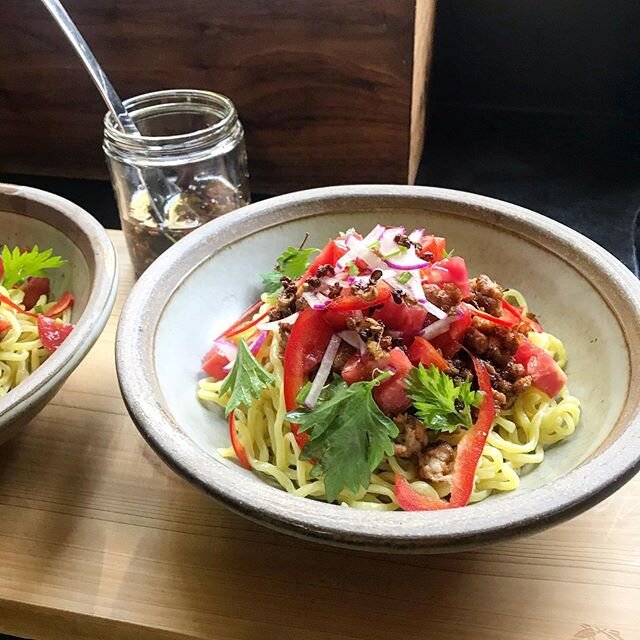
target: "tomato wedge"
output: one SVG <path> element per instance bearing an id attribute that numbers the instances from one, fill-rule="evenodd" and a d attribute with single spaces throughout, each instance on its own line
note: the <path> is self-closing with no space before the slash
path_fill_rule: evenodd
<path id="1" fill-rule="evenodd" d="M 45 314 L 48 317 L 54 317 L 59 315 L 74 304 L 74 296 L 69 292 L 65 292 L 59 299 Z"/>
<path id="2" fill-rule="evenodd" d="M 515 362 L 521 364 L 525 367 L 527 375 L 531 376 L 533 384 L 545 393 L 552 398 L 559 394 L 565 385 L 567 380 L 567 376 L 551 355 L 528 340 L 524 340 L 520 345 L 514 355 Z"/>
<path id="3" fill-rule="evenodd" d="M 465 299 L 470 295 L 470 287 L 467 267 L 464 259 L 458 256 L 455 256 L 450 258 L 446 258 L 433 263 L 430 267 L 423 270 L 423 283 L 437 284 L 454 283 L 460 290 Z"/>
<path id="4" fill-rule="evenodd" d="M 321 251 L 298 281 L 300 285 L 305 282 L 310 276 L 315 276 L 320 267 L 326 264 L 333 266 L 335 266 L 338 260 L 347 252 L 346 248 L 342 248 L 337 245 L 334 240 L 330 240 Z"/>
<path id="5" fill-rule="evenodd" d="M 222 380 L 227 376 L 228 372 L 223 368 L 230 363 L 228 356 L 223 353 L 218 344 L 215 343 L 210 350 L 204 355 L 202 369 L 210 376 L 217 380 Z"/>
<path id="6" fill-rule="evenodd" d="M 37 322 L 39 337 L 44 347 L 49 353 L 53 353 L 65 340 L 74 328 L 74 325 L 69 323 L 63 323 L 57 320 L 41 315 L 37 315 Z"/>
<path id="7" fill-rule="evenodd" d="M 434 256 L 432 260 L 438 261 L 444 258 L 446 247 L 446 242 L 445 238 L 432 235 L 424 235 L 420 242 L 422 249 L 420 255 L 422 256 L 426 253 L 430 253 Z"/>
<path id="8" fill-rule="evenodd" d="M 414 490 L 404 476 L 396 474 L 394 491 L 399 504 L 406 511 L 419 511 L 436 510 L 461 507 L 467 504 L 474 486 L 476 470 L 495 416 L 495 411 L 489 375 L 483 361 L 471 355 L 480 390 L 484 393 L 484 400 L 479 410 L 477 420 L 460 441 L 457 448 L 454 469 L 451 479 L 451 494 L 448 502 L 439 498 L 430 498 L 423 495 Z"/>
<path id="9" fill-rule="evenodd" d="M 286 410 L 290 411 L 297 407 L 296 397 L 306 381 L 309 373 L 321 360 L 333 335 L 333 330 L 325 321 L 322 313 L 309 308 L 301 312 L 291 330 L 285 350 L 284 359 L 284 395 Z M 305 433 L 298 433 L 298 424 L 291 424 L 291 429 L 300 447 L 304 446 L 310 437 Z"/>
<path id="10" fill-rule="evenodd" d="M 48 277 L 31 277 L 20 287 L 24 292 L 23 304 L 26 309 L 32 309 L 36 304 L 41 295 L 49 295 L 50 291 L 50 282 Z"/>
<path id="11" fill-rule="evenodd" d="M 251 469 L 251 465 L 248 458 L 246 451 L 237 433 L 235 421 L 235 411 L 232 411 L 229 416 L 229 421 L 228 419 L 231 443 L 237 458 L 241 465 L 242 466 L 247 469 Z"/>
<path id="12" fill-rule="evenodd" d="M 348 385 L 365 380 L 372 380 L 380 371 L 393 370 L 395 375 L 383 381 L 374 389 L 373 394 L 376 403 L 383 412 L 388 415 L 395 415 L 407 410 L 411 403 L 405 391 L 406 383 L 405 379 L 409 371 L 413 368 L 411 362 L 405 353 L 399 348 L 395 348 L 381 358 L 375 358 L 369 354 L 363 356 L 356 354 L 349 359 L 343 368 L 341 375 Z"/>
<path id="13" fill-rule="evenodd" d="M 383 303 L 390 299 L 392 292 L 390 287 L 384 282 L 378 282 L 376 285 L 376 294 L 375 298 L 368 300 L 352 293 L 350 287 L 343 287 L 340 296 L 332 300 L 327 307 L 327 311 L 349 311 L 364 310 Z"/>
<path id="14" fill-rule="evenodd" d="M 382 308 L 375 310 L 373 317 L 383 323 L 387 329 L 395 331 L 401 331 L 406 340 L 416 335 L 424 328 L 428 313 L 422 305 L 408 305 L 404 302 L 396 303 L 392 298 L 386 302 Z"/>
<path id="15" fill-rule="evenodd" d="M 414 366 L 418 366 L 421 362 L 426 368 L 432 364 L 436 366 L 439 370 L 444 371 L 449 367 L 448 363 L 440 353 L 429 341 L 424 338 L 417 336 L 409 348 L 408 353 L 409 359 Z"/>
<path id="16" fill-rule="evenodd" d="M 9 298 L 1 294 L 0 295 L 0 302 L 10 307 L 19 313 L 35 318 L 39 316 L 38 315 L 22 308 L 22 307 L 15 303 Z"/>

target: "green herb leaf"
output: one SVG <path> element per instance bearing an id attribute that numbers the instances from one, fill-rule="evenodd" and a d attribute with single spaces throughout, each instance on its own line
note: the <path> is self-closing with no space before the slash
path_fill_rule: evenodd
<path id="1" fill-rule="evenodd" d="M 309 259 L 311 255 L 321 250 L 314 248 L 308 248 L 300 249 L 293 247 L 288 247 L 277 259 L 275 269 L 273 272 L 262 274 L 262 278 L 265 292 L 269 294 L 274 294 L 280 290 L 281 286 L 280 279 L 283 275 L 293 279 L 300 277 L 306 270 L 310 263 Z"/>
<path id="2" fill-rule="evenodd" d="M 371 473 L 376 469 L 385 454 L 393 455 L 393 439 L 398 435 L 398 429 L 394 422 L 384 415 L 375 402 L 372 393 L 375 386 L 393 374 L 385 372 L 372 381 L 355 383 L 349 386 L 338 376 L 325 388 L 313 410 L 299 409 L 288 413 L 287 419 L 300 425 L 300 431 L 309 433 L 310 439 L 301 452 L 302 459 L 314 460 L 313 477 L 324 477 L 327 500 L 333 502 L 345 487 L 353 492 L 369 485 Z"/>
<path id="3" fill-rule="evenodd" d="M 445 249 L 443 252 L 443 258 L 445 258 L 445 259 L 453 256 L 454 254 L 455 249 L 452 249 L 448 251 Z"/>
<path id="4" fill-rule="evenodd" d="M 426 369 L 421 365 L 411 370 L 407 378 L 406 392 L 412 400 L 417 413 L 417 417 L 424 422 L 427 428 L 438 431 L 453 432 L 460 426 L 468 428 L 472 427 L 471 406 L 479 407 L 482 402 L 483 393 L 472 390 L 470 382 L 466 381 L 459 385 L 455 385 L 452 379 L 433 365 Z"/>
<path id="5" fill-rule="evenodd" d="M 241 405 L 250 406 L 253 400 L 258 398 L 264 389 L 273 385 L 275 381 L 273 375 L 264 369 L 255 358 L 249 349 L 244 339 L 241 339 L 233 366 L 230 372 L 224 380 L 220 388 L 220 396 L 224 395 L 227 391 L 231 390 L 231 395 L 225 409 L 226 416 Z"/>
<path id="6" fill-rule="evenodd" d="M 4 266 L 4 276 L 2 282 L 3 286 L 8 289 L 18 284 L 22 284 L 28 277 L 38 277 L 44 275 L 46 270 L 61 267 L 65 262 L 61 257 L 52 255 L 52 249 L 48 249 L 40 253 L 38 246 L 35 244 L 31 251 L 22 252 L 17 246 L 12 251 L 5 245 L 2 250 L 2 259 Z"/>

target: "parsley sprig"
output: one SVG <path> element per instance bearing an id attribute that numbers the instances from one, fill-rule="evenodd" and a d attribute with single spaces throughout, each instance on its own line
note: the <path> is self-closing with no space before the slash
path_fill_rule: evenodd
<path id="1" fill-rule="evenodd" d="M 345 487 L 353 492 L 369 485 L 371 473 L 376 469 L 385 454 L 393 455 L 393 439 L 398 435 L 398 428 L 378 407 L 372 395 L 373 388 L 392 374 L 385 372 L 372 381 L 356 383 L 348 386 L 340 377 L 336 377 L 323 391 L 313 410 L 299 409 L 288 413 L 287 419 L 300 425 L 299 430 L 310 434 L 310 439 L 301 452 L 301 459 L 314 461 L 312 477 L 323 476 L 327 500 L 333 502 Z"/>
<path id="2" fill-rule="evenodd" d="M 274 271 L 262 274 L 262 278 L 265 292 L 271 295 L 276 294 L 281 288 L 281 284 L 280 280 L 283 275 L 293 279 L 297 278 L 303 274 L 310 264 L 309 259 L 312 254 L 319 252 L 319 249 L 313 248 L 302 248 L 288 247 L 277 259 Z"/>
<path id="3" fill-rule="evenodd" d="M 433 365 L 426 369 L 421 364 L 411 370 L 407 378 L 406 392 L 412 400 L 418 418 L 424 422 L 427 428 L 438 431 L 453 432 L 460 426 L 470 428 L 472 424 L 471 407 L 478 407 L 482 404 L 483 393 L 472 390 L 470 382 L 466 381 L 456 386 L 452 379 Z"/>
<path id="4" fill-rule="evenodd" d="M 21 284 L 29 277 L 38 277 L 44 275 L 46 270 L 61 267 L 65 262 L 61 257 L 52 255 L 52 248 L 41 252 L 36 244 L 30 251 L 21 252 L 20 248 L 16 247 L 11 251 L 7 245 L 3 246 L 1 256 L 4 268 L 4 274 L 2 278 L 2 283 L 4 287 L 8 289 L 16 285 Z"/>
<path id="5" fill-rule="evenodd" d="M 225 409 L 226 416 L 241 405 L 250 406 L 253 400 L 258 398 L 263 390 L 273 385 L 275 381 L 273 375 L 264 369 L 255 358 L 249 349 L 245 341 L 241 339 L 233 366 L 230 372 L 223 381 L 219 391 L 221 396 L 230 390 L 231 394 Z"/>

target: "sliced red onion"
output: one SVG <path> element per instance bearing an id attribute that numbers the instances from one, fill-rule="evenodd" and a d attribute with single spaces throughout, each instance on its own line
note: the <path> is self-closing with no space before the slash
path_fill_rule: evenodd
<path id="1" fill-rule="evenodd" d="M 391 254 L 397 252 L 400 247 L 395 241 L 395 236 L 405 234 L 405 227 L 393 227 L 385 230 L 380 239 L 380 251 L 382 255 Z"/>
<path id="2" fill-rule="evenodd" d="M 268 334 L 268 331 L 263 330 L 258 333 L 256 338 L 253 342 L 250 348 L 251 353 L 255 356 L 258 352 L 263 344 Z"/>
<path id="3" fill-rule="evenodd" d="M 377 224 L 371 231 L 362 241 L 366 246 L 369 246 L 380 239 L 385 230 L 384 226 Z"/>
<path id="4" fill-rule="evenodd" d="M 340 269 L 344 269 L 349 263 L 354 261 L 356 258 L 360 258 L 366 262 L 372 269 L 379 268 L 384 270 L 387 266 L 385 262 L 371 251 L 363 242 L 355 239 L 350 239 L 348 243 L 349 249 L 346 254 L 337 261 L 336 266 Z"/>
<path id="5" fill-rule="evenodd" d="M 219 338 L 213 342 L 217 347 L 219 352 L 230 361 L 234 360 L 237 354 L 237 346 L 232 342 L 223 338 Z"/>
<path id="6" fill-rule="evenodd" d="M 418 229 L 415 229 L 408 237 L 410 241 L 416 243 L 420 243 L 424 234 L 425 230 L 422 228 Z"/>
<path id="7" fill-rule="evenodd" d="M 408 284 L 411 293 L 418 303 L 422 305 L 426 310 L 437 318 L 442 319 L 447 317 L 447 313 L 435 305 L 428 301 L 425 297 L 424 292 L 420 278 L 418 274 L 413 273 L 411 279 Z"/>
<path id="8" fill-rule="evenodd" d="M 405 335 L 403 331 L 393 330 L 387 330 L 386 333 L 393 338 L 401 338 Z"/>
<path id="9" fill-rule="evenodd" d="M 423 260 L 414 255 L 406 254 L 403 256 L 398 256 L 397 258 L 387 259 L 385 261 L 391 268 L 402 271 L 410 271 L 417 270 L 428 267 L 430 263 Z M 405 260 L 400 261 L 403 257 Z"/>
<path id="10" fill-rule="evenodd" d="M 319 293 L 303 292 L 302 297 L 312 309 L 320 311 L 325 309 L 331 301 L 329 298 Z"/>
<path id="11" fill-rule="evenodd" d="M 270 331 L 278 330 L 281 323 L 293 325 L 299 316 L 299 312 L 297 312 L 282 319 L 270 322 L 262 323 L 257 324 L 256 326 L 259 330 L 263 330 Z"/>
<path id="12" fill-rule="evenodd" d="M 304 402 L 305 406 L 309 409 L 313 409 L 316 404 L 323 387 L 330 373 L 333 363 L 341 342 L 341 338 L 337 335 L 333 335 L 328 345 L 320 364 L 320 366 Z"/>
<path id="13" fill-rule="evenodd" d="M 428 340 L 432 339 L 447 332 L 451 324 L 457 319 L 456 316 L 447 316 L 446 318 L 440 319 L 424 328 L 419 334 L 422 337 Z"/>

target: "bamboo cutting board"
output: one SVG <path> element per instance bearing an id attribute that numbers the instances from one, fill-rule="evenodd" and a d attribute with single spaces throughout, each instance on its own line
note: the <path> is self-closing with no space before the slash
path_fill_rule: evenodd
<path id="1" fill-rule="evenodd" d="M 535 536 L 460 554 L 437 556 L 389 556 L 353 552 L 301 541 L 265 529 L 228 512 L 169 471 L 145 444 L 127 415 L 118 391 L 113 354 L 117 318 L 133 279 L 121 232 L 111 232 L 122 266 L 121 288 L 114 312 L 99 342 L 54 400 L 21 436 L 0 449 L 0 632 L 41 640 L 241 640 L 264 638 L 319 640 L 426 638 L 437 640 L 507 640 L 640 639 L 640 476 L 602 504 L 570 522 Z"/>

